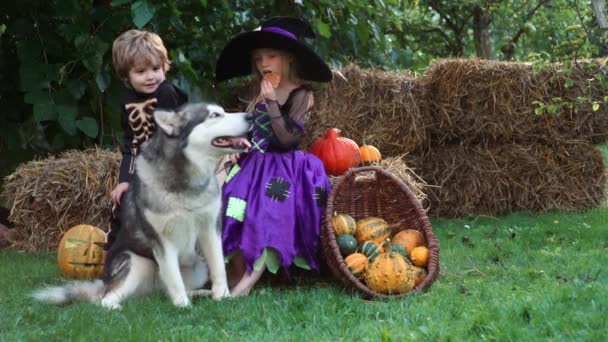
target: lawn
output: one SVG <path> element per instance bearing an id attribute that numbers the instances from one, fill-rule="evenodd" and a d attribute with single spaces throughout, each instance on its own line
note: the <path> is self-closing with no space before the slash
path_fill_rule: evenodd
<path id="1" fill-rule="evenodd" d="M 275 286 L 267 279 L 249 297 L 215 301 L 197 298 L 190 310 L 175 309 L 162 294 L 128 300 L 121 311 L 107 311 L 90 304 L 56 307 L 35 302 L 27 295 L 44 284 L 59 284 L 66 280 L 60 274 L 53 254 L 34 255 L 4 250 L 0 251 L 0 341 L 39 340 L 183 340 L 320 341 L 351 340 L 375 341 L 432 340 L 492 340 L 533 341 L 538 340 L 599 341 L 608 339 L 608 253 L 608 207 L 602 207 L 583 213 L 514 214 L 497 218 L 480 217 L 457 220 L 433 220 L 433 228 L 440 242 L 441 276 L 427 292 L 397 300 L 364 301 L 355 293 L 342 290 L 329 276 L 295 277 L 292 286 Z M 603 153 L 608 156 L 608 149 L 604 144 Z"/>

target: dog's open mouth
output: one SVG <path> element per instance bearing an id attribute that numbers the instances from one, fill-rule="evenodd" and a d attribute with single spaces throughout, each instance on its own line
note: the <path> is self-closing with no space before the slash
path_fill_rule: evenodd
<path id="1" fill-rule="evenodd" d="M 246 149 L 251 147 L 251 143 L 245 137 L 241 136 L 237 137 L 227 136 L 224 136 L 213 139 L 212 144 L 217 147 L 229 148 L 240 149 Z"/>

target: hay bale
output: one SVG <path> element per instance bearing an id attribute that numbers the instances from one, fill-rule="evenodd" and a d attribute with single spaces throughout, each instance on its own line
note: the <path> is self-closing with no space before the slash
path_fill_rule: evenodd
<path id="1" fill-rule="evenodd" d="M 434 145 L 458 144 L 490 144 L 512 142 L 527 144 L 536 142 L 547 143 L 557 140 L 582 139 L 595 142 L 605 141 L 608 136 L 608 111 L 604 104 L 599 111 L 593 112 L 589 103 L 577 109 L 563 106 L 554 113 L 535 114 L 535 100 L 545 104 L 555 103 L 555 98 L 561 98 L 564 102 L 576 103 L 578 97 L 585 97 L 592 101 L 603 101 L 604 91 L 600 81 L 588 78 L 594 71 L 605 67 L 604 63 L 597 61 L 574 67 L 568 76 L 560 67 L 550 67 L 536 72 L 530 63 L 501 62 L 476 59 L 450 59 L 435 62 L 419 80 L 421 86 L 424 90 L 423 112 L 428 111 L 432 117 L 433 125 L 429 127 L 431 139 Z M 572 86 L 566 87 L 566 81 L 572 82 Z"/>
<path id="2" fill-rule="evenodd" d="M 509 213 L 519 210 L 541 212 L 552 210 L 586 210 L 602 204 L 606 198 L 606 178 L 604 162 L 601 153 L 590 143 L 574 142 L 557 144 L 551 146 L 538 144 L 530 145 L 508 144 L 486 147 L 482 145 L 454 145 L 434 150 L 429 154 L 408 157 L 408 164 L 415 165 L 418 175 L 430 185 L 425 188 L 430 202 L 429 214 L 436 217 L 460 217 L 470 215 L 496 215 Z"/>
<path id="3" fill-rule="evenodd" d="M 416 174 L 414 169 L 410 168 L 406 162 L 407 157 L 406 153 L 392 157 L 385 158 L 374 164 L 381 167 L 388 171 L 404 182 L 413 193 L 416 199 L 426 208 L 428 207 L 427 195 L 425 191 L 428 184 L 420 177 Z"/>
<path id="4" fill-rule="evenodd" d="M 573 62 L 569 72 L 561 66 L 552 67 L 539 72 L 537 77 L 546 82 L 551 98 L 544 98 L 540 99 L 544 104 L 560 103 L 554 100 L 559 98 L 567 104 L 573 104 L 572 108 L 566 107 L 561 108 L 555 113 L 543 113 L 542 118 L 539 122 L 539 131 L 555 131 L 555 134 L 563 139 L 582 139 L 596 144 L 608 142 L 608 104 L 603 100 L 607 93 L 601 81 L 595 78 L 597 73 L 606 74 L 606 60 L 595 59 Z M 593 111 L 593 102 L 600 104 L 598 111 Z"/>
<path id="5" fill-rule="evenodd" d="M 109 221 L 111 204 L 110 192 L 118 182 L 119 165 L 121 157 L 120 153 L 99 149 L 93 149 L 84 151 L 67 151 L 59 156 L 31 162 L 20 166 L 10 175 L 5 178 L 3 197 L 11 211 L 9 218 L 14 224 L 16 236 L 13 246 L 19 249 L 30 251 L 49 250 L 57 246 L 63 233 L 72 226 L 83 223 L 94 225 L 106 230 Z"/>
<path id="6" fill-rule="evenodd" d="M 422 98 L 415 76 L 406 71 L 385 71 L 374 69 L 362 69 L 354 65 L 350 65 L 338 71 L 334 71 L 334 79 L 316 96 L 312 114 L 307 126 L 308 134 L 302 146 L 307 147 L 315 140 L 322 137 L 329 128 L 337 127 L 342 131 L 342 135 L 351 139 L 361 145 L 364 141 L 377 147 L 386 156 L 394 156 L 414 150 L 428 142 L 426 126 L 429 116 L 421 112 L 418 103 Z"/>

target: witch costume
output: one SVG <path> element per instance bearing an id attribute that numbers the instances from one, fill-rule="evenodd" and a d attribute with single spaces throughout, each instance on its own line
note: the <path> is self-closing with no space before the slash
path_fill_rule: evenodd
<path id="1" fill-rule="evenodd" d="M 294 264 L 303 268 L 318 270 L 319 240 L 320 226 L 326 202 L 331 186 L 322 163 L 316 156 L 298 149 L 305 132 L 312 95 L 311 87 L 301 86 L 291 91 L 285 103 L 281 104 L 276 101 L 258 102 L 255 107 L 253 128 L 250 138 L 252 146 L 229 171 L 223 189 L 223 228 L 222 237 L 224 254 L 228 256 L 237 251 L 241 251 L 249 273 L 265 264 L 273 274 L 281 267 L 289 274 L 289 267 Z M 251 71 L 252 51 L 261 48 L 285 50 L 292 53 L 298 62 L 298 74 L 304 80 L 326 82 L 333 78 L 329 67 L 309 48 L 299 41 L 300 37 L 314 37 L 309 24 L 304 20 L 288 17 L 275 17 L 264 22 L 259 30 L 238 35 L 226 45 L 219 59 L 216 70 L 216 79 L 221 80 L 248 75 Z"/>

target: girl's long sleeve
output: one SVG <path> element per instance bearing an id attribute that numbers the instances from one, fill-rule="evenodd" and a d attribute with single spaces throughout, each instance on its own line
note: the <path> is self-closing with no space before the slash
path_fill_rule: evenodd
<path id="1" fill-rule="evenodd" d="M 308 119 L 309 110 L 312 105 L 312 92 L 306 89 L 298 89 L 292 95 L 290 99 L 284 106 L 289 108 L 281 108 L 277 101 L 267 101 L 267 106 L 273 133 L 273 139 L 272 144 L 279 149 L 293 149 L 297 147 L 304 136 L 304 128 L 307 123 Z"/>

